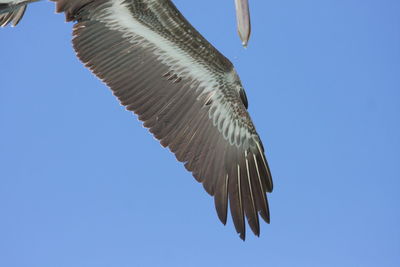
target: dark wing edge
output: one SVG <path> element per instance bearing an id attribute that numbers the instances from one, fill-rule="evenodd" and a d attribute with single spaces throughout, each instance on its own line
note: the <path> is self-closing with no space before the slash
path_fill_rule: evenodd
<path id="1" fill-rule="evenodd" d="M 162 145 L 169 148 L 203 186 L 207 192 L 215 197 L 215 205 L 219 219 L 226 225 L 228 201 L 235 228 L 241 238 L 245 240 L 245 216 L 255 236 L 260 234 L 258 214 L 269 224 L 270 218 L 266 193 L 272 191 L 272 180 L 261 143 L 257 134 L 252 134 L 248 139 L 248 131 L 237 123 L 227 122 L 228 118 L 223 119 L 221 114 L 215 114 L 210 118 L 212 106 L 224 104 L 229 113 L 234 108 L 227 102 L 217 98 L 218 94 L 205 88 L 194 78 L 176 76 L 169 66 L 161 62 L 153 46 L 145 43 L 145 39 L 139 36 L 127 38 L 123 32 L 109 28 L 104 22 L 98 21 L 81 9 L 81 15 L 73 30 L 73 45 L 79 59 L 98 77 L 110 87 L 113 93 L 128 110 L 134 112 L 154 136 L 159 139 Z M 220 129 L 214 122 L 216 116 L 220 116 L 219 125 L 226 125 Z M 240 108 L 248 115 L 243 103 Z M 226 127 L 226 135 L 222 133 Z M 235 142 L 236 138 L 243 141 Z"/>

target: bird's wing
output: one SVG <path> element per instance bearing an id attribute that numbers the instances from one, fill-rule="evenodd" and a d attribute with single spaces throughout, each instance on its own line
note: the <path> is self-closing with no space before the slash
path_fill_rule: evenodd
<path id="1" fill-rule="evenodd" d="M 0 27 L 4 27 L 11 23 L 13 25 L 11 26 L 15 26 L 19 23 L 23 16 L 26 10 L 27 5 L 23 3 L 14 3 L 10 0 L 9 3 L 1 3 L 0 1 Z"/>
<path id="2" fill-rule="evenodd" d="M 269 223 L 269 214 L 266 192 L 272 191 L 272 180 L 263 151 L 263 147 L 245 107 L 245 94 L 231 63 L 200 35 L 186 20 L 169 0 L 84 0 L 85 5 L 79 7 L 79 0 L 58 0 L 58 12 L 66 11 L 68 19 L 77 21 L 73 31 L 73 45 L 79 58 L 88 68 L 111 88 L 114 94 L 127 109 L 136 113 L 163 146 L 168 147 L 193 175 L 198 181 L 203 183 L 205 190 L 215 197 L 215 205 L 221 222 L 226 223 L 228 200 L 235 227 L 243 240 L 245 237 L 245 216 L 255 235 L 259 235 L 259 226 L 258 213 Z"/>

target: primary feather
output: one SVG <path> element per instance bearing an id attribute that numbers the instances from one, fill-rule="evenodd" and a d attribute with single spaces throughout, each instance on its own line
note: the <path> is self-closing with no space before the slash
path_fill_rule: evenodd
<path id="1" fill-rule="evenodd" d="M 98 77 L 110 87 L 114 94 L 127 109 L 137 114 L 144 124 L 163 146 L 168 147 L 202 185 L 207 192 L 215 197 L 215 204 L 219 219 L 226 224 L 228 203 L 236 230 L 245 240 L 245 217 L 255 235 L 260 234 L 259 215 L 268 223 L 270 219 L 266 194 L 273 188 L 271 175 L 264 154 L 263 146 L 247 111 L 247 99 L 239 78 L 231 62 L 218 51 L 191 26 L 170 0 L 53 0 L 57 5 L 57 11 L 65 13 L 68 21 L 75 21 L 73 32 L 73 45 L 80 60 Z"/>

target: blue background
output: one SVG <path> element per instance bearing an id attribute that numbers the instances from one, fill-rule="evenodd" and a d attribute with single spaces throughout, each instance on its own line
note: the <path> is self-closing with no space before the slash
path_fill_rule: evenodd
<path id="1" fill-rule="evenodd" d="M 198 30 L 234 63 L 246 89 L 250 104 L 249 110 L 265 145 L 275 184 L 275 191 L 270 195 L 271 225 L 262 224 L 261 238 L 252 237 L 249 228 L 247 242 L 242 242 L 236 234 L 230 220 L 225 228 L 219 221 L 214 210 L 213 201 L 168 150 L 162 148 L 133 115 L 120 106 L 109 90 L 78 62 L 70 43 L 71 23 L 64 23 L 64 15 L 54 15 L 54 5 L 49 3 L 32 4 L 18 28 L 0 28 L 0 267 L 155 266 L 400 266 L 400 1 L 396 0 L 334 0 L 318 1 L 307 0 L 251 1 L 253 31 L 248 50 L 243 49 L 236 33 L 233 1 L 202 0 L 196 1 L 175 0 L 176 4 Z"/>

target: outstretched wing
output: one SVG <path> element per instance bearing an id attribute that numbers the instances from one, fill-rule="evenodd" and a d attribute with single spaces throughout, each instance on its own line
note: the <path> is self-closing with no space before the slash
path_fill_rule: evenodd
<path id="1" fill-rule="evenodd" d="M 226 223 L 228 201 L 235 227 L 241 238 L 245 239 L 245 216 L 254 234 L 259 235 L 259 213 L 265 221 L 269 223 L 269 213 L 266 192 L 272 192 L 272 181 L 261 143 L 246 109 L 245 95 L 239 79 L 231 63 L 200 35 L 186 20 L 169 0 L 98 0 L 94 1 L 56 0 L 59 12 L 67 12 L 67 19 L 77 21 L 73 33 L 73 44 L 79 58 L 90 70 L 110 87 L 114 94 L 127 109 L 136 113 L 163 146 L 168 147 L 202 185 L 207 192 L 215 197 L 215 205 L 221 222 Z"/>

